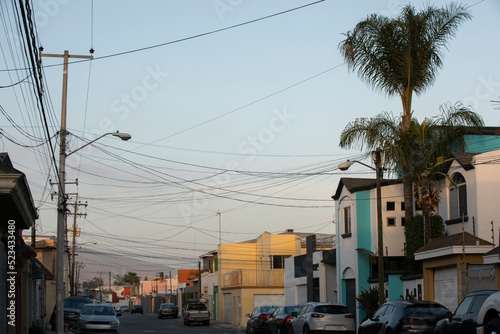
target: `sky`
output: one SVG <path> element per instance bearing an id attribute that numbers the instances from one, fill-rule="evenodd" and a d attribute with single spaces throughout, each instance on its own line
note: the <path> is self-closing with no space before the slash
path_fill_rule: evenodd
<path id="1" fill-rule="evenodd" d="M 375 177 L 371 170 L 356 164 L 347 172 L 338 171 L 338 164 L 348 159 L 371 163 L 360 150 L 346 150 L 339 147 L 340 132 L 358 117 L 372 117 L 384 111 L 399 115 L 402 109 L 400 100 L 373 90 L 346 68 L 338 47 L 346 32 L 372 13 L 394 17 L 407 2 L 421 10 L 426 1 L 377 1 L 209 0 L 204 1 L 32 0 L 37 47 L 43 46 L 43 54 L 61 54 L 69 50 L 67 123 L 69 152 L 78 149 L 101 134 L 118 131 L 131 134 L 132 140 L 125 142 L 109 135 L 66 158 L 66 191 L 88 206 L 80 206 L 77 222 L 82 234 L 77 239 L 77 260 L 85 264 L 80 277 L 84 280 L 97 276 L 100 271 L 111 271 L 113 275 L 134 271 L 142 277 L 180 268 L 196 268 L 200 255 L 217 248 L 217 244 L 255 239 L 264 232 L 279 233 L 291 228 L 300 232 L 335 233 L 336 212 L 332 198 L 341 177 Z M 56 235 L 56 193 L 54 160 L 58 161 L 62 90 L 62 58 L 42 57 L 48 131 L 44 129 L 33 91 L 33 82 L 29 75 L 17 26 L 12 1 L 0 3 L 0 17 L 2 21 L 0 73 L 0 151 L 8 152 L 15 168 L 25 173 L 40 217 L 36 223 L 37 235 L 50 236 Z M 461 26 L 443 54 L 444 65 L 432 87 L 413 100 L 414 116 L 420 120 L 440 114 L 441 105 L 461 102 L 482 116 L 487 126 L 500 125 L 498 105 L 491 100 L 500 100 L 500 19 L 499 0 L 463 1 L 474 18 Z M 46 132 L 50 133 L 55 159 L 51 158 Z M 77 58 L 89 54 L 93 48 L 93 61 Z M 434 6 L 444 6 L 450 1 L 432 1 Z"/>

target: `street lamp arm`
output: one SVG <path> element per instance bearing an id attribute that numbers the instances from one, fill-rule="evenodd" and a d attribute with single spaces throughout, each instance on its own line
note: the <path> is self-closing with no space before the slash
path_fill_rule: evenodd
<path id="1" fill-rule="evenodd" d="M 110 135 L 112 135 L 118 137 L 124 141 L 131 139 L 131 135 L 127 133 L 121 133 L 117 131 L 118 132 L 114 132 L 106 133 L 98 137 L 82 146 L 75 150 L 71 152 L 66 154 L 66 156 L 68 156 L 80 150 L 97 141 L 105 136 Z"/>
<path id="2" fill-rule="evenodd" d="M 350 166 L 352 166 L 355 162 L 360 164 L 371 169 L 376 171 L 376 168 L 357 160 L 347 160 L 347 161 L 342 163 L 338 165 L 338 168 L 342 171 L 348 170 Z"/>

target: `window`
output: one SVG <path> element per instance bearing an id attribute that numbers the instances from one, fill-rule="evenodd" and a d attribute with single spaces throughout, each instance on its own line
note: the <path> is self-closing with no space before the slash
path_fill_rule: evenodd
<path id="1" fill-rule="evenodd" d="M 401 211 L 405 211 L 405 202 L 401 202 Z"/>
<path id="2" fill-rule="evenodd" d="M 390 201 L 386 202 L 386 205 L 387 211 L 395 211 L 395 202 L 388 202 Z"/>
<path id="3" fill-rule="evenodd" d="M 387 225 L 390 226 L 396 226 L 396 219 L 394 218 L 387 218 Z"/>
<path id="4" fill-rule="evenodd" d="M 405 217 L 402 217 L 401 220 L 401 226 L 405 226 Z"/>
<path id="5" fill-rule="evenodd" d="M 461 173 L 455 173 L 452 178 L 453 183 L 450 183 L 449 191 L 450 207 L 450 219 L 455 219 L 467 216 L 467 200 L 466 183 L 465 179 Z"/>
<path id="6" fill-rule="evenodd" d="M 344 207 L 344 234 L 352 233 L 351 232 L 351 208 L 349 205 L 348 207 Z"/>
<path id="7" fill-rule="evenodd" d="M 385 311 L 386 311 L 387 307 L 387 305 L 382 305 L 375 313 L 373 316 L 375 318 L 383 316 Z"/>
<path id="8" fill-rule="evenodd" d="M 285 267 L 285 259 L 291 257 L 290 255 L 271 255 L 270 258 L 271 265 L 271 269 L 284 269 Z"/>

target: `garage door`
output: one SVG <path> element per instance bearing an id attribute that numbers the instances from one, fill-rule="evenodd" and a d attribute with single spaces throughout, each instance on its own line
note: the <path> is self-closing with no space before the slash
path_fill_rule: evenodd
<path id="1" fill-rule="evenodd" d="M 276 305 L 278 306 L 285 305 L 285 296 L 283 295 L 271 295 L 265 294 L 267 295 L 254 295 L 254 308 L 258 306 L 265 305 Z"/>
<path id="2" fill-rule="evenodd" d="M 434 289 L 435 301 L 440 303 L 447 307 L 452 313 L 456 308 L 458 303 L 457 296 L 458 290 L 457 271 L 456 267 L 450 267 L 446 268 L 434 269 Z"/>

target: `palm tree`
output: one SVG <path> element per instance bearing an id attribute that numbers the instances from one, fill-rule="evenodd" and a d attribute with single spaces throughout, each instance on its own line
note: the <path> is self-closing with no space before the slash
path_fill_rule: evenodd
<path id="1" fill-rule="evenodd" d="M 448 177 L 443 168 L 452 152 L 465 150 L 465 137 L 468 133 L 469 127 L 473 127 L 477 132 L 484 124 L 482 118 L 469 109 L 464 107 L 460 103 L 453 106 L 441 106 L 441 115 L 427 119 L 420 123 L 413 117 L 409 130 L 405 133 L 407 142 L 413 149 L 407 165 L 411 163 L 413 179 L 415 183 L 414 191 L 415 197 L 421 204 L 423 211 L 426 241 L 431 240 L 431 224 L 430 219 L 440 201 L 438 182 Z"/>
<path id="2" fill-rule="evenodd" d="M 402 118 L 394 116 L 390 113 L 384 112 L 372 118 L 360 118 L 348 124 L 341 134 L 339 146 L 343 148 L 357 148 L 370 152 L 380 147 L 384 152 L 384 166 L 388 169 L 398 173 L 401 169 L 409 171 L 417 185 L 418 198 L 426 198 L 423 202 L 425 206 L 424 212 L 430 217 L 439 202 L 436 184 L 431 182 L 438 180 L 437 176 L 445 174 L 439 172 L 439 168 L 452 153 L 465 150 L 465 137 L 469 132 L 471 127 L 477 131 L 484 123 L 481 117 L 469 109 L 458 104 L 441 106 L 441 115 L 426 119 L 420 124 L 416 118 L 412 119 L 409 130 L 404 130 L 401 125 Z M 430 232 L 430 224 L 426 230 Z"/>
<path id="3" fill-rule="evenodd" d="M 134 272 L 128 272 L 127 274 L 123 275 L 123 281 L 131 285 L 139 285 L 140 283 L 140 277 Z"/>
<path id="4" fill-rule="evenodd" d="M 394 18 L 373 14 L 357 24 L 355 28 L 345 34 L 346 38 L 340 43 L 339 47 L 350 71 L 357 70 L 360 78 L 374 88 L 390 96 L 398 95 L 401 99 L 403 108 L 401 127 L 405 130 L 409 129 L 412 117 L 411 105 L 413 93 L 420 95 L 435 82 L 438 70 L 443 66 L 442 58 L 443 50 L 447 48 L 449 38 L 454 37 L 459 25 L 472 17 L 463 5 L 452 4 L 441 8 L 429 6 L 418 13 L 412 5 L 407 5 L 403 7 L 399 16 Z M 405 218 L 410 219 L 413 215 L 411 176 L 407 170 L 403 168 L 403 174 L 405 185 Z"/>

